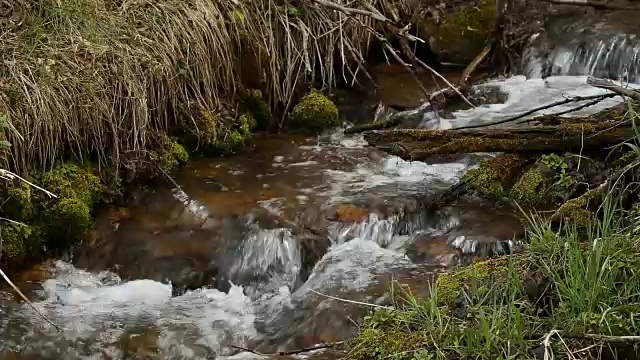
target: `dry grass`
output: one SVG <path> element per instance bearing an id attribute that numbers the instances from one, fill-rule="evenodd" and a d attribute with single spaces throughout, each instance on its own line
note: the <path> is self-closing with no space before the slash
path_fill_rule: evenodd
<path id="1" fill-rule="evenodd" d="M 351 80 L 355 72 L 348 65 L 366 52 L 370 36 L 367 30 L 342 14 L 308 4 L 296 7 L 274 0 L 0 0 L 0 115 L 7 115 L 23 139 L 17 138 L 14 132 L 6 132 L 7 138 L 14 146 L 8 166 L 21 172 L 31 168 L 46 169 L 63 159 L 97 159 L 102 165 L 118 163 L 129 153 L 139 154 L 155 147 L 161 135 L 178 129 L 200 133 L 198 117 L 204 112 L 214 113 L 234 108 L 240 91 L 246 86 L 261 87 L 271 103 L 287 111 L 299 85 L 311 81 L 331 88 L 339 77 Z M 336 0 L 336 3 L 349 4 L 347 0 Z M 362 22 L 367 24 L 371 21 L 363 16 Z"/>

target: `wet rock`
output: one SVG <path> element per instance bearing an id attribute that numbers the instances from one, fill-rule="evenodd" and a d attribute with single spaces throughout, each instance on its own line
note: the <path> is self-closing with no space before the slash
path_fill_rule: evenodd
<path id="1" fill-rule="evenodd" d="M 223 239 L 231 241 L 231 237 L 223 238 L 224 233 L 231 232 L 228 225 L 210 229 L 167 225 L 155 222 L 148 218 L 141 218 L 139 214 L 133 214 L 130 209 L 121 208 L 110 212 L 105 211 L 98 215 L 93 236 L 80 247 L 74 259 L 75 266 L 92 271 L 112 270 L 124 279 L 149 279 L 161 282 L 172 283 L 173 295 L 179 295 L 188 290 L 193 290 L 203 287 L 213 287 L 225 292 L 230 286 L 225 275 L 220 271 L 218 258 L 222 256 L 217 247 L 222 248 Z"/>
<path id="2" fill-rule="evenodd" d="M 292 309 L 284 309 L 266 330 L 267 335 L 265 340 L 256 347 L 258 351 L 268 353 L 298 349 L 325 342 L 326 343 L 349 339 L 355 335 L 365 316 L 369 314 L 371 309 L 359 304 L 346 302 L 310 293 L 302 300 L 294 304 Z M 390 306 L 394 300 L 389 291 L 394 280 L 398 282 L 395 296 L 401 297 L 404 291 L 420 296 L 428 295 L 429 282 L 433 277 L 433 267 L 426 265 L 412 269 L 396 269 L 385 274 L 377 275 L 373 281 L 364 289 L 347 291 L 343 290 L 320 290 L 325 294 L 342 299 L 357 301 L 385 306 Z M 399 284 L 404 284 L 401 291 Z"/>
<path id="3" fill-rule="evenodd" d="M 440 223 L 436 228 L 417 232 L 407 247 L 407 254 L 413 262 L 444 266 L 450 266 L 460 264 L 467 264 L 475 260 L 490 257 L 510 254 L 515 250 L 519 249 L 519 240 L 524 239 L 524 227 L 520 219 L 509 209 L 486 208 L 473 204 L 466 204 L 462 203 L 455 208 L 444 209 L 441 213 Z"/>

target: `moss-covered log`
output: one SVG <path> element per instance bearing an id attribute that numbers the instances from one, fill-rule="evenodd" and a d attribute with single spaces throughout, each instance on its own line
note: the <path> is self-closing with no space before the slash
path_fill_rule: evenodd
<path id="1" fill-rule="evenodd" d="M 492 152 L 527 153 L 560 152 L 576 150 L 602 149 L 604 147 L 622 142 L 632 137 L 634 133 L 632 127 L 613 127 L 608 123 L 599 124 L 573 123 L 536 128 L 517 128 L 487 129 L 453 130 L 420 130 L 414 129 L 381 131 L 366 133 L 365 138 L 371 145 L 407 160 L 424 160 L 434 155 L 461 153 Z"/>

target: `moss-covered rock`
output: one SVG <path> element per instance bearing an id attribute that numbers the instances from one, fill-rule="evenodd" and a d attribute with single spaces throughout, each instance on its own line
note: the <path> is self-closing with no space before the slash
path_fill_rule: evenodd
<path id="1" fill-rule="evenodd" d="M 450 305 L 459 297 L 466 286 L 475 285 L 482 285 L 490 279 L 495 280 L 500 280 L 497 278 L 505 276 L 507 269 L 508 260 L 505 258 L 497 258 L 479 262 L 466 267 L 461 268 L 455 271 L 444 273 L 439 275 L 436 282 L 438 302 L 443 305 Z"/>
<path id="2" fill-rule="evenodd" d="M 87 168 L 74 164 L 65 164 L 45 173 L 42 178 L 43 187 L 57 195 L 58 199 L 50 199 L 45 196 L 38 196 L 37 203 L 39 213 L 34 221 L 42 226 L 42 237 L 46 239 L 47 248 L 56 251 L 61 251 L 84 239 L 89 229 L 91 221 L 91 211 L 96 204 L 105 188 L 100 179 Z"/>
<path id="3" fill-rule="evenodd" d="M 43 187 L 49 191 L 55 194 L 61 199 L 73 198 L 85 204 L 88 208 L 92 208 L 104 189 L 102 184 L 100 178 L 87 169 L 74 164 L 65 164 L 45 173 L 42 180 Z"/>
<path id="4" fill-rule="evenodd" d="M 159 165 L 163 170 L 167 171 L 171 171 L 180 165 L 185 163 L 189 160 L 189 155 L 187 151 L 183 146 L 173 139 L 166 137 L 164 141 L 164 144 L 162 152 L 159 159 Z"/>
<path id="5" fill-rule="evenodd" d="M 478 168 L 470 170 L 462 177 L 461 181 L 468 182 L 467 188 L 482 196 L 491 199 L 499 199 L 506 195 L 510 186 L 513 182 L 513 177 L 521 168 L 525 164 L 526 160 L 518 155 L 508 154 L 502 154 L 485 161 Z"/>
<path id="6" fill-rule="evenodd" d="M 30 186 L 26 184 L 21 184 L 19 185 L 13 185 L 8 188 L 4 194 L 4 197 L 2 206 L 2 210 L 5 216 L 15 221 L 26 221 L 32 216 L 33 212 L 32 195 Z"/>
<path id="7" fill-rule="evenodd" d="M 545 177 L 542 172 L 542 167 L 535 165 L 525 172 L 516 182 L 511 189 L 511 198 L 520 205 L 535 206 L 543 202 L 545 192 L 548 190 L 545 184 Z"/>
<path id="8" fill-rule="evenodd" d="M 6 222 L 2 222 L 0 225 L 0 236 L 2 240 L 2 257 L 8 258 L 10 259 L 25 257 L 32 245 L 31 242 L 33 232 L 31 227 L 27 225 L 23 225 Z"/>
<path id="9" fill-rule="evenodd" d="M 248 112 L 244 112 L 235 117 L 229 114 L 224 113 L 218 114 L 204 113 L 199 127 L 201 132 L 199 138 L 199 151 L 208 155 L 220 155 L 236 151 L 244 147 L 251 141 L 252 133 L 256 126 L 256 120 L 252 114 Z"/>
<path id="10" fill-rule="evenodd" d="M 441 15 L 426 18 L 418 21 L 419 33 L 433 36 L 435 41 L 431 43 L 438 54 L 447 61 L 466 63 L 472 60 L 482 49 L 492 34 L 496 18 L 496 9 L 495 0 L 477 0 L 471 2 L 467 1 L 459 4 L 455 1 L 447 4 L 447 7 L 443 9 Z"/>
<path id="11" fill-rule="evenodd" d="M 339 125 L 339 114 L 336 105 L 327 97 L 317 90 L 313 90 L 304 96 L 291 112 L 290 117 L 290 125 L 292 129 L 309 134 L 316 134 L 326 129 Z"/>
<path id="12" fill-rule="evenodd" d="M 592 224 L 596 221 L 596 213 L 591 210 L 601 203 L 604 196 L 605 187 L 598 187 L 588 191 L 576 198 L 567 201 L 559 207 L 554 215 L 554 220 L 562 220 L 567 224 L 574 225 L 578 227 L 583 227 Z"/>
<path id="13" fill-rule="evenodd" d="M 54 247 L 60 249 L 69 244 L 74 244 L 83 240 L 90 228 L 91 220 L 91 208 L 85 203 L 78 198 L 63 198 L 51 209 L 47 213 L 47 236 L 54 241 Z"/>
<path id="14" fill-rule="evenodd" d="M 246 113 L 251 115 L 255 120 L 257 129 L 262 130 L 268 130 L 272 123 L 272 113 L 269 104 L 264 100 L 261 90 L 251 89 L 246 92 L 242 97 L 241 104 L 241 110 Z"/>

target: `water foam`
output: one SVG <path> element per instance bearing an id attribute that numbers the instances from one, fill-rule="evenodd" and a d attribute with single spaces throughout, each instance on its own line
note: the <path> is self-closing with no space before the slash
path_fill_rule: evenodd
<path id="1" fill-rule="evenodd" d="M 454 127 L 485 124 L 513 117 L 538 107 L 556 102 L 563 99 L 578 96 L 589 96 L 607 94 L 607 90 L 594 87 L 587 84 L 587 76 L 554 76 L 546 78 L 534 78 L 528 79 L 525 75 L 520 75 L 498 80 L 493 80 L 476 86 L 497 86 L 509 96 L 504 103 L 483 105 L 472 109 L 457 111 L 453 113 L 454 119 L 447 120 Z M 623 100 L 619 98 L 612 98 L 601 101 L 598 104 L 564 115 L 568 117 L 590 115 L 619 104 Z M 541 115 L 557 113 L 574 108 L 586 102 L 575 102 L 538 111 L 522 119 L 529 119 Z M 514 126 L 514 123 L 507 123 L 502 126 Z"/>

